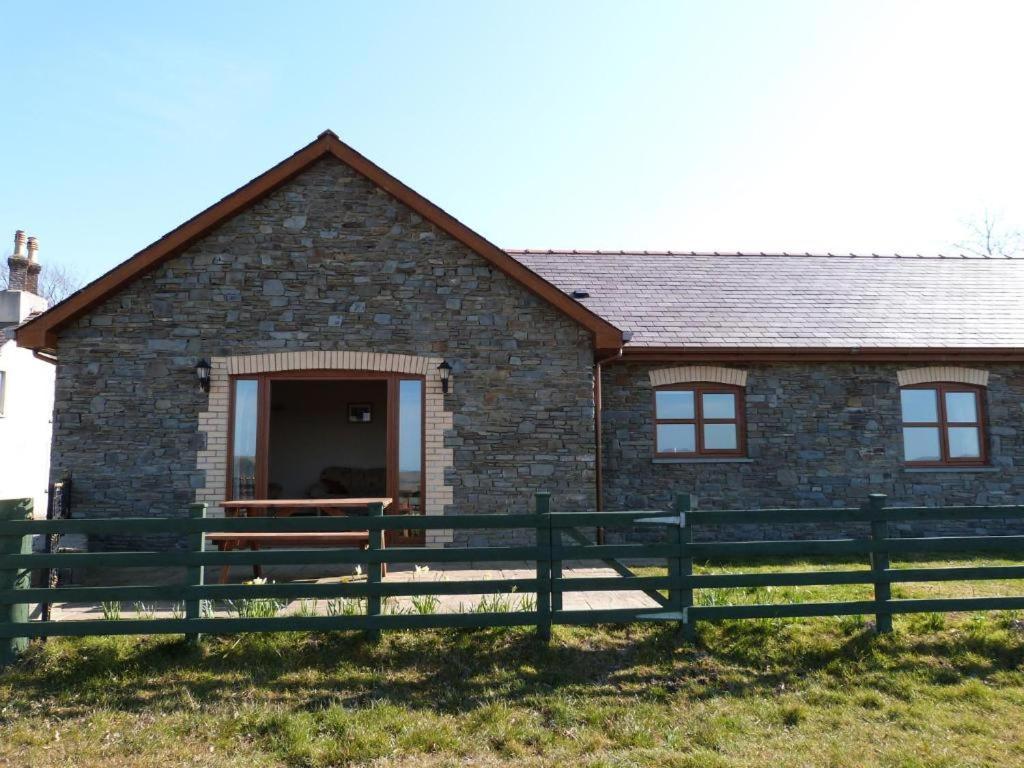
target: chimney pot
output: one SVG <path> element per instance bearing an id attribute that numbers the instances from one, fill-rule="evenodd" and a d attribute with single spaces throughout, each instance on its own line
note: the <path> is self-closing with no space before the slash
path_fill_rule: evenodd
<path id="1" fill-rule="evenodd" d="M 8 290 L 15 291 L 23 291 L 28 290 L 29 278 L 29 262 L 24 252 L 24 247 L 26 242 L 25 235 L 21 229 L 15 232 L 15 245 L 13 254 L 7 259 L 9 269 Z"/>
<path id="2" fill-rule="evenodd" d="M 28 261 L 26 272 L 25 290 L 34 294 L 39 295 L 39 289 L 38 285 L 41 266 L 38 262 L 36 257 L 38 249 L 38 241 L 36 237 L 31 236 L 27 238 Z"/>

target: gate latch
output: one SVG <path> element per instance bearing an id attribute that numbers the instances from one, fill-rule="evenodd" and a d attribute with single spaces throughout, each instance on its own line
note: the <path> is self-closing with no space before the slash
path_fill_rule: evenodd
<path id="1" fill-rule="evenodd" d="M 676 515 L 662 516 L 638 519 L 633 522 L 637 523 L 650 524 L 675 525 L 681 528 L 686 527 L 686 512 L 681 512 Z"/>

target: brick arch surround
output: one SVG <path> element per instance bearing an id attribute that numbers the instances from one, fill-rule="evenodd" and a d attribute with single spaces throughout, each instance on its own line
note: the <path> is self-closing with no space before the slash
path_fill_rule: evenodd
<path id="1" fill-rule="evenodd" d="M 720 366 L 704 366 L 694 365 L 650 370 L 649 374 L 652 386 L 656 387 L 674 384 L 694 382 L 709 382 L 740 386 L 746 386 L 747 380 L 747 372 L 743 370 L 728 368 Z"/>
<path id="2" fill-rule="evenodd" d="M 219 505 L 224 496 L 227 480 L 227 457 L 229 410 L 229 379 L 231 375 L 303 370 L 371 371 L 420 375 L 424 376 L 425 421 L 424 426 L 425 452 L 424 461 L 425 489 L 424 510 L 427 515 L 444 515 L 445 507 L 453 502 L 453 490 L 444 480 L 445 470 L 454 466 L 453 450 L 444 446 L 444 434 L 453 427 L 452 413 L 445 411 L 440 379 L 436 371 L 442 358 L 385 353 L 342 351 L 298 351 L 212 358 L 208 409 L 199 415 L 199 430 L 207 435 L 207 448 L 198 452 L 197 469 L 205 473 L 205 486 L 196 490 L 195 501 L 208 503 L 212 514 L 224 514 Z M 441 546 L 453 540 L 451 530 L 427 531 L 427 546 Z"/>
<path id="3" fill-rule="evenodd" d="M 897 372 L 897 380 L 900 387 L 933 382 L 952 382 L 987 387 L 989 378 L 988 371 L 957 366 L 945 365 L 901 370 Z"/>

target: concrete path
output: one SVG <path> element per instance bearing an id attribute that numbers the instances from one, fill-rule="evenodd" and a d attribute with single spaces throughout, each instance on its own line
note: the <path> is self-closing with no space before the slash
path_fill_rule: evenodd
<path id="1" fill-rule="evenodd" d="M 387 613 L 422 612 L 450 613 L 474 611 L 484 599 L 498 610 L 533 610 L 536 601 L 533 593 L 501 593 L 487 596 L 475 594 L 437 596 L 435 604 L 427 598 L 416 599 L 407 597 L 385 599 Z M 426 569 L 409 568 L 390 571 L 384 582 L 413 582 L 518 579 L 529 579 L 535 576 L 535 568 L 524 563 L 501 568 L 437 567 Z M 634 608 L 659 608 L 658 604 L 642 592 L 631 590 L 565 592 L 562 606 L 566 610 Z M 362 581 L 365 575 L 332 576 L 306 569 L 267 566 L 264 570 L 267 580 L 279 583 L 298 581 L 314 583 L 334 583 L 351 580 Z M 299 613 L 325 615 L 330 612 L 364 611 L 357 601 L 291 600 L 279 610 L 284 615 Z M 114 606 L 90 604 L 58 604 L 53 607 L 53 619 L 63 621 L 104 618 L 111 615 Z M 126 602 L 120 606 L 120 618 L 168 618 L 180 614 L 180 607 L 167 603 L 137 604 Z M 580 567 L 564 569 L 565 578 L 595 577 L 617 579 L 617 574 L 608 567 Z M 220 601 L 215 607 L 214 616 L 236 616 L 236 610 Z M 175 583 L 162 572 L 162 578 L 144 579 L 140 573 L 134 584 Z M 233 583 L 252 576 L 236 568 L 232 574 Z M 425 611 L 428 602 L 432 604 L 432 611 Z"/>
<path id="2" fill-rule="evenodd" d="M 563 597 L 564 610 L 627 608 L 659 608 L 656 602 L 639 591 L 616 590 L 612 591 L 598 591 L 566 592 Z M 482 570 L 462 569 L 441 569 L 424 572 L 399 572 L 391 574 L 384 580 L 389 582 L 414 581 L 455 581 L 485 579 L 528 579 L 536 576 L 533 568 L 507 568 Z M 439 612 L 458 612 L 460 604 L 470 610 L 480 602 L 481 595 L 438 596 L 440 603 Z M 614 579 L 619 577 L 612 569 L 605 567 L 565 569 L 564 578 L 576 578 L 597 577 Z M 395 598 L 396 602 L 402 607 L 411 606 L 411 598 Z M 510 600 L 521 601 L 522 596 L 504 595 Z M 532 600 L 535 596 L 531 593 L 528 597 Z"/>

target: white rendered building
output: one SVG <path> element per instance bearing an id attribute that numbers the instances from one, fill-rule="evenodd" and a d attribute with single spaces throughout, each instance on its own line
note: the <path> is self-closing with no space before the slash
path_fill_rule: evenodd
<path id="1" fill-rule="evenodd" d="M 36 259 L 37 243 L 34 237 L 26 239 L 23 231 L 15 233 L 14 253 L 8 259 L 9 277 L 7 290 L 0 291 L 0 499 L 33 497 L 36 517 L 45 517 L 49 470 L 54 392 L 55 364 L 35 356 L 32 350 L 18 347 L 14 339 L 14 329 L 31 315 L 44 311 L 48 302 L 37 294 L 40 267 Z"/>

